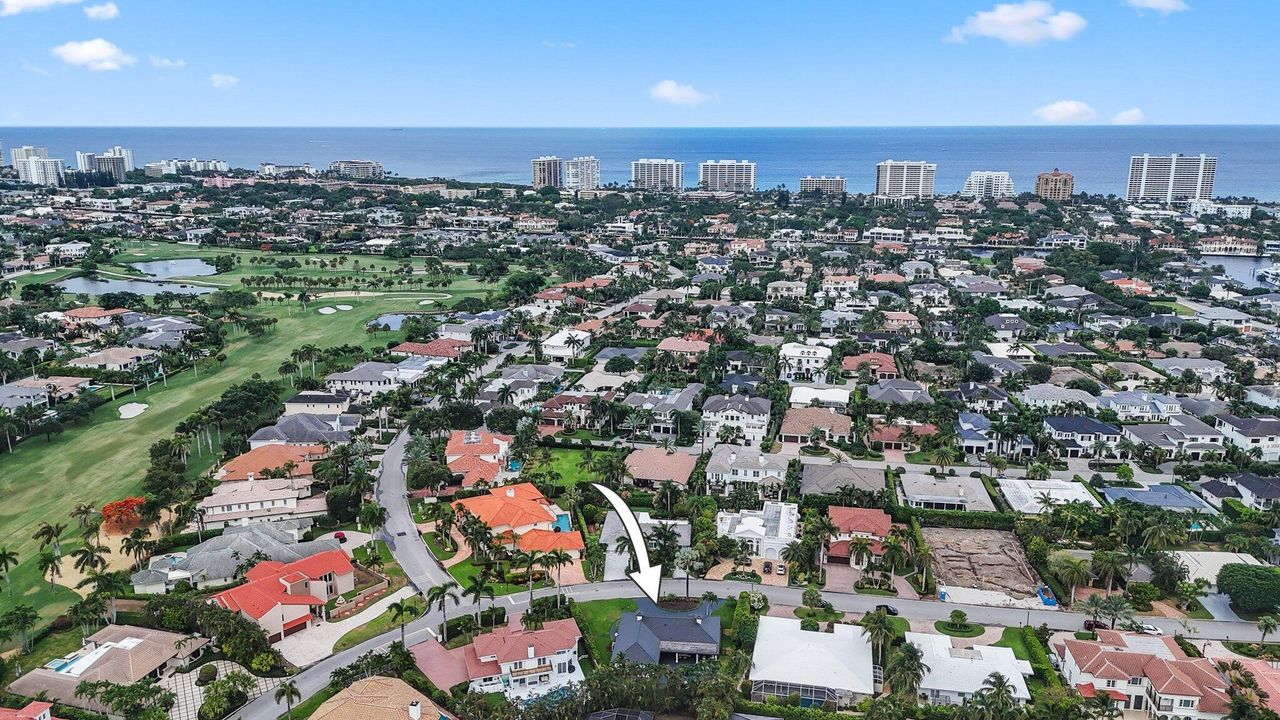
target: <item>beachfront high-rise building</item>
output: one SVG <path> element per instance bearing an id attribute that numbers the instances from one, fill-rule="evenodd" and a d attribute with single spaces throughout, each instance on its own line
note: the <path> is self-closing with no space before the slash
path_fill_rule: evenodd
<path id="1" fill-rule="evenodd" d="M 1069 200 L 1074 192 L 1074 179 L 1072 175 L 1055 168 L 1052 172 L 1040 173 L 1037 177 L 1035 188 L 1035 195 L 1047 200 L 1061 202 Z"/>
<path id="2" fill-rule="evenodd" d="M 716 160 L 699 163 L 699 187 L 704 190 L 713 191 L 744 192 L 751 192 L 755 190 L 756 168 L 756 163 L 744 160 Z"/>
<path id="3" fill-rule="evenodd" d="M 135 169 L 133 150 L 119 146 L 113 146 L 99 155 L 99 157 L 118 157 L 122 159 L 125 172 L 131 171 Z"/>
<path id="4" fill-rule="evenodd" d="M 65 170 L 63 160 L 44 157 L 39 155 L 29 155 L 15 160 L 14 165 L 21 180 L 35 185 L 58 186 L 64 184 L 65 176 Z"/>
<path id="5" fill-rule="evenodd" d="M 980 199 L 991 199 L 1012 197 L 1015 193 L 1012 179 L 1007 171 L 973 171 L 969 175 L 960 193 L 961 197 Z"/>
<path id="6" fill-rule="evenodd" d="M 193 158 L 189 160 L 174 159 L 156 162 L 148 163 L 143 168 L 145 174 L 149 177 L 160 177 L 164 175 L 172 175 L 193 172 L 229 172 L 229 162 L 215 159 L 207 160 L 201 160 Z"/>
<path id="7" fill-rule="evenodd" d="M 564 188 L 571 190 L 588 190 L 600 188 L 600 166 L 598 158 L 591 156 L 581 156 L 564 161 Z"/>
<path id="8" fill-rule="evenodd" d="M 20 147 L 15 147 L 10 150 L 11 163 L 17 172 L 21 181 L 29 181 L 25 175 L 26 167 L 23 161 L 29 158 L 47 158 L 48 154 L 47 148 L 28 146 L 22 146 Z"/>
<path id="9" fill-rule="evenodd" d="M 1187 156 L 1176 153 L 1168 156 L 1154 156 L 1146 154 L 1131 157 L 1126 199 L 1130 201 L 1151 201 L 1169 204 L 1174 202 L 1195 199 L 1212 199 L 1217 158 L 1201 154 L 1197 156 Z"/>
<path id="10" fill-rule="evenodd" d="M 110 176 L 118 182 L 125 182 L 127 172 L 126 165 L 126 158 L 122 155 L 99 155 L 94 159 L 93 168 L 94 171 Z"/>
<path id="11" fill-rule="evenodd" d="M 684 163 L 673 159 L 640 159 L 631 163 L 631 183 L 634 188 L 641 189 L 667 191 L 672 190 L 679 190 L 684 188 Z"/>
<path id="12" fill-rule="evenodd" d="M 79 172 L 95 172 L 97 156 L 95 153 L 76 151 L 76 167 Z"/>
<path id="13" fill-rule="evenodd" d="M 532 184 L 535 189 L 549 186 L 556 188 L 563 187 L 563 160 L 556 156 L 542 156 L 532 160 Z"/>
<path id="14" fill-rule="evenodd" d="M 825 195 L 843 195 L 846 191 L 846 181 L 844 177 L 840 176 L 829 177 L 825 176 L 818 177 L 806 176 L 800 179 L 799 190 L 802 194 L 818 191 Z"/>
<path id="15" fill-rule="evenodd" d="M 330 173 L 347 177 L 362 179 L 380 179 L 385 177 L 385 170 L 381 163 L 370 160 L 337 160 L 330 163 L 328 169 Z"/>
<path id="16" fill-rule="evenodd" d="M 923 161 L 897 161 L 890 159 L 877 164 L 876 195 L 889 198 L 911 198 L 926 199 L 933 198 L 937 165 Z"/>

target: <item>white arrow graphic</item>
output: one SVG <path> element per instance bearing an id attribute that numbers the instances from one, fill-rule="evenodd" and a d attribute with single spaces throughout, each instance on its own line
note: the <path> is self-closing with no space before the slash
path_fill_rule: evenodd
<path id="1" fill-rule="evenodd" d="M 624 500 L 609 488 L 597 483 L 591 484 L 607 499 L 619 516 L 634 549 L 638 565 L 638 570 L 628 575 L 646 596 L 656 604 L 658 600 L 662 573 L 662 564 L 651 566 L 645 537 L 633 512 L 626 504 Z"/>

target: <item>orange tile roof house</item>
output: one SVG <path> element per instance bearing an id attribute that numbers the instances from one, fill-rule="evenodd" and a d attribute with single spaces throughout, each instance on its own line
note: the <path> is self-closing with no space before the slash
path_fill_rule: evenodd
<path id="1" fill-rule="evenodd" d="M 212 601 L 255 622 L 265 630 L 272 643 L 319 622 L 325 605 L 330 600 L 354 589 L 354 567 L 343 550 L 331 550 L 289 563 L 266 560 L 258 563 L 245 574 L 247 582 L 214 595 Z"/>
<path id="2" fill-rule="evenodd" d="M 438 338 L 427 343 L 411 342 L 404 342 L 390 349 L 391 354 L 397 356 L 418 356 L 451 359 L 455 359 L 471 348 L 472 344 L 468 341 L 445 338 Z"/>
<path id="3" fill-rule="evenodd" d="M 703 340 L 690 340 L 673 337 L 666 337 L 657 345 L 656 350 L 663 352 L 668 352 L 684 359 L 687 363 L 695 361 L 698 355 L 709 351 L 711 345 Z"/>
<path id="4" fill-rule="evenodd" d="M 1228 683 L 1210 659 L 1188 657 L 1172 638 L 1140 635 L 1101 630 L 1096 641 L 1066 640 L 1054 648 L 1061 661 L 1062 672 L 1067 681 L 1086 697 L 1107 694 L 1124 710 L 1144 710 L 1154 717 L 1222 718 L 1229 712 Z"/>
<path id="5" fill-rule="evenodd" d="M 578 557 L 586 547 L 580 532 L 571 529 L 570 515 L 550 501 L 530 482 L 490 488 L 489 494 L 460 499 L 453 503 L 454 510 L 467 512 L 486 524 L 492 531 L 496 541 L 512 549 L 526 547 L 543 551 L 560 549 Z M 528 541 L 523 538 L 532 533 Z"/>
<path id="6" fill-rule="evenodd" d="M 512 440 L 510 436 L 484 431 L 452 431 L 446 447 L 446 463 L 453 474 L 462 477 L 462 486 L 471 487 L 481 483 L 495 483 L 503 472 Z"/>
<path id="7" fill-rule="evenodd" d="M 836 413 L 833 409 L 815 408 L 793 408 L 788 410 L 784 416 L 781 431 L 781 441 L 805 444 L 810 443 L 810 437 L 814 429 L 819 430 L 827 441 L 835 441 L 844 442 L 848 440 L 851 427 L 851 420 L 848 416 Z"/>
<path id="8" fill-rule="evenodd" d="M 314 720 L 447 720 L 453 717 L 427 697 L 399 678 L 375 676 L 354 682 L 321 704 L 310 717 Z"/>
<path id="9" fill-rule="evenodd" d="M 663 480 L 670 480 L 679 485 L 687 486 L 691 474 L 696 465 L 698 456 L 683 452 L 671 451 L 661 447 L 653 447 L 634 451 L 628 455 L 625 461 L 629 473 L 637 485 L 649 487 L 658 486 Z"/>
<path id="10" fill-rule="evenodd" d="M 864 364 L 868 366 L 874 380 L 895 379 L 899 377 L 894 356 L 884 353 L 872 352 L 857 355 L 845 356 L 842 360 L 841 367 L 842 373 L 847 377 L 852 377 L 857 375 Z"/>
<path id="11" fill-rule="evenodd" d="M 583 682 L 584 676 L 578 657 L 578 647 L 582 634 L 573 618 L 546 622 L 539 630 L 526 630 L 521 627 L 519 615 L 513 615 L 506 627 L 476 636 L 472 644 L 448 651 L 433 640 L 415 646 L 411 649 L 420 670 L 438 686 L 450 686 L 469 680 L 469 691 L 477 693 L 501 692 L 513 700 L 522 700 L 542 695 L 570 684 Z"/>
<path id="12" fill-rule="evenodd" d="M 324 445 L 283 445 L 273 444 L 259 447 L 242 454 L 225 463 L 214 475 L 215 479 L 223 481 L 244 481 L 254 478 L 262 478 L 279 472 L 284 476 L 296 478 L 311 478 L 314 462 L 323 458 L 328 452 Z M 284 472 L 286 466 L 292 463 L 291 470 Z"/>
<path id="13" fill-rule="evenodd" d="M 0 707 L 0 720 L 62 720 L 51 715 L 52 703 L 32 701 L 20 709 L 13 709 Z"/>
<path id="14" fill-rule="evenodd" d="M 860 559 L 856 564 L 850 551 L 852 538 L 864 538 L 870 540 L 872 553 L 877 556 L 883 552 L 882 543 L 888 536 L 893 524 L 890 516 L 882 510 L 874 508 L 858 508 L 838 506 L 828 507 L 828 516 L 838 530 L 828 547 L 827 554 L 830 561 L 847 563 L 856 567 L 864 567 L 867 561 Z"/>

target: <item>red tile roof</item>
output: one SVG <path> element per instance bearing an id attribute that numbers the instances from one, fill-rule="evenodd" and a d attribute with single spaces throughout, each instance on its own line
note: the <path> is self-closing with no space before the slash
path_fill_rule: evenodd
<path id="1" fill-rule="evenodd" d="M 463 487 L 472 487 L 482 482 L 492 483 L 497 477 L 500 471 L 499 465 L 474 456 L 462 456 L 447 464 L 449 469 L 453 474 L 463 475 L 462 482 Z"/>
<path id="2" fill-rule="evenodd" d="M 510 528 L 554 522 L 555 518 L 549 508 L 549 504 L 538 489 L 528 482 L 513 485 L 490 488 L 490 494 L 461 499 L 454 502 L 454 506 L 463 508 L 484 522 L 491 528 L 510 527 Z"/>
<path id="3" fill-rule="evenodd" d="M 350 574 L 355 570 L 345 552 L 341 550 L 329 550 L 288 564 L 275 561 L 261 561 L 246 572 L 247 582 L 214 595 L 212 599 L 225 608 L 242 613 L 256 619 L 260 619 L 279 605 L 324 605 L 326 601 L 309 594 L 290 594 L 286 584 L 307 579 L 317 580 L 329 573 L 337 576 Z"/>
<path id="4" fill-rule="evenodd" d="M 869 535 L 879 538 L 886 538 L 892 526 L 892 518 L 881 509 L 832 506 L 828 508 L 829 517 L 834 525 L 843 533 L 860 533 Z"/>
<path id="5" fill-rule="evenodd" d="M 469 431 L 455 430 L 450 435 L 446 449 L 446 456 L 450 457 L 461 456 L 484 456 L 500 454 L 504 449 L 499 443 L 504 443 L 508 448 L 514 439 L 510 436 L 484 431 Z"/>
<path id="6" fill-rule="evenodd" d="M 551 656 L 560 651 L 574 648 L 581 637 L 581 632 L 573 618 L 546 622 L 540 630 L 525 630 L 513 625 L 477 636 L 472 646 L 478 658 L 496 656 L 497 662 L 503 663 L 529 659 L 529 648 L 533 647 L 533 655 L 538 658 Z M 513 617 L 513 623 L 517 620 Z"/>
<path id="7" fill-rule="evenodd" d="M 328 453 L 324 445 L 308 445 L 298 446 L 290 445 L 270 444 L 261 446 L 240 455 L 225 463 L 217 472 L 216 477 L 223 481 L 244 481 L 251 473 L 257 478 L 263 477 L 265 471 L 273 471 L 283 468 L 290 460 L 296 465 L 290 476 L 305 478 L 311 476 L 314 461 L 322 458 Z"/>
<path id="8" fill-rule="evenodd" d="M 53 703 L 34 701 L 19 709 L 0 707 L 0 720 L 35 720 L 45 713 L 49 712 L 53 706 Z M 50 715 L 51 720 L 61 720 L 51 715 Z"/>
<path id="9" fill-rule="evenodd" d="M 452 359 L 460 357 L 463 351 L 472 347 L 470 342 L 456 339 L 444 338 L 438 338 L 427 343 L 411 342 L 404 342 L 391 349 L 391 353 Z"/>
<path id="10" fill-rule="evenodd" d="M 585 543 L 579 531 L 563 532 L 535 529 L 527 532 L 518 539 L 517 545 L 520 550 L 526 552 L 548 552 L 556 550 L 561 550 L 569 552 L 582 552 L 585 548 Z"/>
<path id="11" fill-rule="evenodd" d="M 842 370 L 849 372 L 856 372 L 865 362 L 873 371 L 884 372 L 897 372 L 894 357 L 888 354 L 872 352 L 858 355 L 847 356 L 842 359 Z"/>

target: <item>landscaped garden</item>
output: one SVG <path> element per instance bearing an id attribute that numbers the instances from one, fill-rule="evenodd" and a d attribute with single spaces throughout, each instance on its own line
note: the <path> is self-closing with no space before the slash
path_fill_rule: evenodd
<path id="1" fill-rule="evenodd" d="M 623 613 L 635 611 L 637 607 L 633 599 L 613 599 L 574 603 L 573 614 L 594 657 L 600 662 L 607 662 L 612 644 L 611 630 Z"/>

